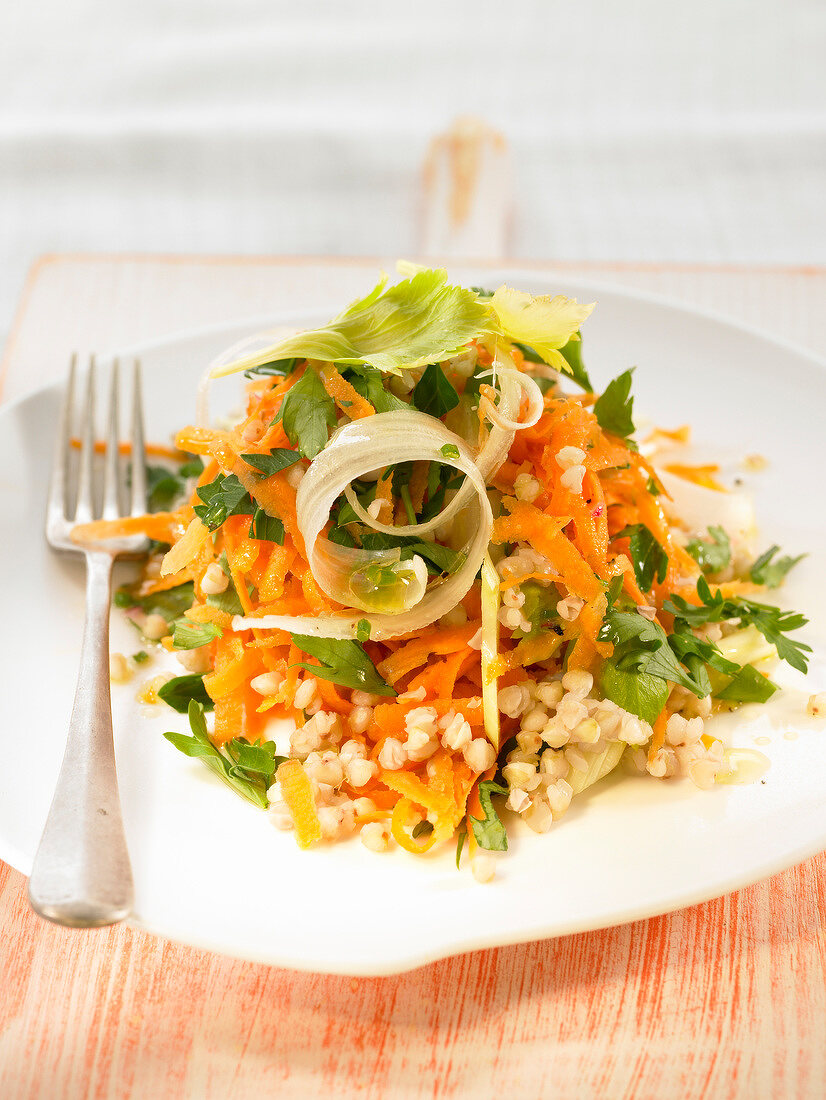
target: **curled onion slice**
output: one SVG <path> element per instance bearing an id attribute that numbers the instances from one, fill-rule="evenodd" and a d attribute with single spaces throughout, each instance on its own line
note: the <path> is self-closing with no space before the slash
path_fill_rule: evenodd
<path id="1" fill-rule="evenodd" d="M 412 409 L 379 414 L 342 426 L 312 463 L 299 486 L 296 504 L 298 523 L 303 536 L 313 577 L 325 593 L 340 604 L 365 610 L 372 639 L 391 637 L 424 628 L 454 607 L 471 587 L 487 549 L 492 523 L 492 514 L 483 478 L 467 445 L 435 418 Z M 388 611 L 378 609 L 376 599 L 353 585 L 353 575 L 363 568 L 403 566 L 414 571 L 422 569 L 414 561 L 398 563 L 399 550 L 367 551 L 338 546 L 321 535 L 334 502 L 353 482 L 367 472 L 408 461 L 433 461 L 453 467 L 466 475 L 466 483 L 476 495 L 476 521 L 469 539 L 463 550 L 464 560 L 458 571 L 418 592 L 412 583 L 402 606 Z M 435 522 L 388 529 L 366 514 L 370 526 L 397 535 L 413 533 L 423 536 L 445 522 L 444 513 Z"/>

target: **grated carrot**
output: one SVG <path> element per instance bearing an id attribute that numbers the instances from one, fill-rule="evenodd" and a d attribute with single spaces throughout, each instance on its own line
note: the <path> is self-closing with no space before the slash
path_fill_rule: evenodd
<path id="1" fill-rule="evenodd" d="M 414 669 L 421 666 L 433 655 L 442 655 L 460 650 L 464 651 L 469 641 L 481 626 L 480 622 L 472 622 L 461 626 L 428 630 L 404 645 L 377 666 L 380 674 L 393 685 Z"/>
<path id="2" fill-rule="evenodd" d="M 319 819 L 315 806 L 311 783 L 299 761 L 291 759 L 280 764 L 276 772 L 276 779 L 280 786 L 281 794 L 294 824 L 297 842 L 301 848 L 307 848 L 321 839 L 322 835 Z"/>
<path id="3" fill-rule="evenodd" d="M 352 420 L 356 420 L 375 415 L 376 410 L 372 404 L 359 394 L 357 390 L 345 379 L 333 365 L 328 363 L 319 366 L 317 370 L 326 391 L 345 415 Z"/>
<path id="4" fill-rule="evenodd" d="M 193 560 L 203 544 L 210 536 L 209 530 L 196 515 L 191 521 L 185 532 L 166 554 L 161 565 L 161 575 L 164 576 L 176 573 L 187 567 Z"/>
<path id="5" fill-rule="evenodd" d="M 73 542 L 84 543 L 132 535 L 142 535 L 160 542 L 173 543 L 183 529 L 181 514 L 177 512 L 158 512 L 141 516 L 133 516 L 110 520 L 99 520 L 73 527 L 70 538 Z"/>

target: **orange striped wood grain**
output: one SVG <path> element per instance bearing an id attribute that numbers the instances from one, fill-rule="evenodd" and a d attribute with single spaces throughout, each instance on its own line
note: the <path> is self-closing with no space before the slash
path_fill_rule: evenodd
<path id="1" fill-rule="evenodd" d="M 360 979 L 311 975 L 240 962 L 165 942 L 125 927 L 76 933 L 48 925 L 28 911 L 22 875 L 0 864 L 0 1095 L 6 1100 L 131 1098 L 229 1100 L 236 1097 L 371 1097 L 438 1098 L 507 1096 L 621 1100 L 822 1098 L 826 1079 L 826 938 L 824 934 L 826 856 L 821 856 L 745 891 L 663 917 L 598 932 L 456 957 L 397 977 Z"/>

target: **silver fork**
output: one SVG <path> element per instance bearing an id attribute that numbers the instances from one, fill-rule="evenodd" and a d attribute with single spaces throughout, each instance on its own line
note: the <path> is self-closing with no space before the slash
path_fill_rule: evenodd
<path id="1" fill-rule="evenodd" d="M 73 526 L 97 519 L 95 456 L 95 363 L 89 363 L 80 435 L 76 503 L 72 510 L 71 428 L 78 361 L 72 357 L 53 464 L 45 535 L 53 549 L 85 554 L 87 571 L 85 620 L 79 674 L 65 752 L 59 777 L 28 885 L 29 902 L 40 915 L 59 924 L 78 927 L 102 926 L 120 921 L 132 912 L 133 880 L 123 826 L 115 766 L 109 680 L 109 617 L 112 567 L 116 556 L 141 554 L 148 544 L 143 536 L 121 537 L 83 546 L 70 541 Z M 112 369 L 102 491 L 104 519 L 120 519 L 123 492 L 119 446 L 119 364 L 115 360 Z M 142 514 L 146 509 L 146 481 L 140 367 L 135 361 L 131 429 L 132 478 L 128 514 Z"/>

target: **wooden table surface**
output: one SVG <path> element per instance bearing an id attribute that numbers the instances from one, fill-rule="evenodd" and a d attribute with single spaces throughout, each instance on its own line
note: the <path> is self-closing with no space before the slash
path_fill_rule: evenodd
<path id="1" fill-rule="evenodd" d="M 355 979 L 305 974 L 237 961 L 164 941 L 126 926 L 73 933 L 39 921 L 26 906 L 24 876 L 0 863 L 0 1100 L 102 1098 L 282 1098 L 553 1097 L 559 1100 L 821 1098 L 826 1094 L 826 856 L 822 855 L 760 884 L 703 905 L 613 929 L 455 957 L 394 978 Z M 62 373 L 67 348 L 101 349 L 222 319 L 341 299 L 360 290 L 377 261 L 335 262 L 216 257 L 47 257 L 30 276 L 3 363 L 7 399 Z M 576 273 L 663 293 L 728 314 L 826 354 L 826 271 L 646 267 L 559 267 L 560 279 Z"/>

